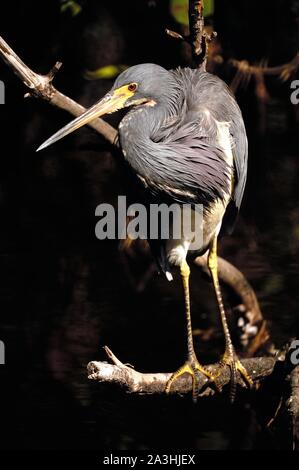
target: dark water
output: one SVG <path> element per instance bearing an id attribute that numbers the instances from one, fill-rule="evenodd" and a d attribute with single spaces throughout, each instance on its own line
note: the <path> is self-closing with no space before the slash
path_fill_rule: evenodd
<path id="1" fill-rule="evenodd" d="M 6 366 L 0 365 L 1 448 L 18 449 L 190 449 L 236 449 L 277 448 L 278 442 L 260 425 L 253 398 L 241 393 L 232 408 L 225 394 L 218 399 L 202 399 L 195 407 L 189 397 L 134 396 L 107 385 L 87 381 L 86 364 L 92 360 L 106 360 L 102 347 L 107 344 L 122 361 L 132 364 L 140 371 L 170 371 L 181 365 L 185 351 L 185 330 L 181 290 L 177 279 L 170 284 L 153 273 L 140 293 L 136 293 L 136 285 L 151 266 L 149 257 L 127 260 L 114 242 L 99 242 L 94 238 L 95 208 L 101 201 L 111 202 L 126 191 L 126 184 L 119 169 L 118 156 L 113 156 L 96 135 L 86 130 L 42 154 L 36 155 L 34 149 L 48 136 L 67 121 L 68 117 L 40 102 L 23 103 L 23 87 L 1 64 L 2 79 L 7 80 L 7 105 L 1 109 L 3 148 L 1 166 L 0 297 L 1 307 L 0 338 L 6 345 Z M 280 95 L 274 85 L 273 96 L 266 110 L 266 128 L 260 133 L 259 110 L 251 87 L 239 96 L 248 129 L 250 146 L 249 178 L 239 223 L 232 237 L 221 241 L 220 254 L 237 266 L 246 276 L 254 288 L 265 318 L 269 321 L 272 338 L 278 347 L 298 334 L 299 276 L 299 184 L 298 126 L 295 107 L 290 104 L 287 86 Z M 195 269 L 192 273 L 191 288 L 194 329 L 214 328 L 217 334 L 207 343 L 195 338 L 196 348 L 202 363 L 217 360 L 223 350 L 216 304 L 210 283 Z M 66 60 L 66 72 L 59 85 L 67 90 L 72 81 L 74 96 L 83 103 L 90 104 L 110 87 L 111 82 L 91 84 L 84 88 Z M 227 308 L 233 307 L 236 300 L 224 291 Z M 24 45 L 24 54 L 26 59 L 39 52 Z"/>

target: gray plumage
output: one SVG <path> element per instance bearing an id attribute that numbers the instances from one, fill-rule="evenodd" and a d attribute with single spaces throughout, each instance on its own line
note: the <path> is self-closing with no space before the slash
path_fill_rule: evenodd
<path id="1" fill-rule="evenodd" d="M 134 101 L 145 96 L 157 103 L 153 107 L 142 105 L 134 107 L 123 119 L 119 131 L 121 145 L 126 159 L 133 169 L 140 177 L 148 191 L 160 197 L 168 196 L 175 202 L 203 203 L 208 209 L 210 203 L 217 198 L 222 198 L 229 189 L 228 179 L 231 169 L 217 138 L 217 122 L 228 122 L 231 139 L 231 150 L 233 154 L 234 178 L 234 185 L 227 211 L 226 230 L 231 231 L 241 204 L 245 186 L 247 171 L 247 139 L 243 119 L 238 105 L 226 84 L 219 78 L 206 72 L 187 68 L 168 71 L 156 64 L 142 64 L 129 68 L 118 77 L 112 89 L 114 89 L 131 82 L 138 82 L 138 89 L 134 96 Z M 131 105 L 128 99 L 127 106 Z"/>

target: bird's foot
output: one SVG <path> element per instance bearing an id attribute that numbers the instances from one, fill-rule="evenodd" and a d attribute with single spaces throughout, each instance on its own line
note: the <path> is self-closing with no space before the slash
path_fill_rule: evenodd
<path id="1" fill-rule="evenodd" d="M 172 385 L 177 379 L 186 373 L 192 376 L 192 393 L 193 401 L 196 402 L 198 397 L 199 389 L 199 373 L 200 373 L 207 377 L 209 382 L 215 382 L 215 378 L 211 372 L 210 372 L 203 366 L 199 363 L 196 357 L 192 357 L 187 360 L 185 364 L 172 374 L 166 385 L 165 392 L 169 393 Z"/>
<path id="2" fill-rule="evenodd" d="M 215 378 L 219 377 L 224 367 L 227 366 L 230 368 L 231 376 L 230 400 L 233 404 L 236 394 L 237 382 L 237 373 L 239 372 L 243 380 L 249 389 L 253 386 L 253 381 L 249 375 L 246 369 L 242 364 L 239 359 L 234 350 L 233 349 L 230 351 L 226 350 L 224 354 L 219 363 L 218 371 L 216 373 Z"/>

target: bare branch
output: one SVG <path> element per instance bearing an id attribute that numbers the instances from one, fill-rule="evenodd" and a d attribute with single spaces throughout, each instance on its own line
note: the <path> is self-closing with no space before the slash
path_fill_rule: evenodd
<path id="1" fill-rule="evenodd" d="M 203 14 L 204 10 L 204 0 L 189 0 L 189 42 L 192 48 L 192 53 L 193 59 L 196 64 L 205 68 L 208 56 L 208 49 L 209 43 L 218 35 L 214 30 L 210 35 L 204 28 L 204 18 Z"/>
<path id="2" fill-rule="evenodd" d="M 187 42 L 191 47 L 193 60 L 198 67 L 201 67 L 205 70 L 208 53 L 208 46 L 211 41 L 218 35 L 214 30 L 210 35 L 204 28 L 204 15 L 203 17 L 204 1 L 202 0 L 189 0 L 189 7 L 188 11 L 189 19 L 189 36 L 184 36 L 174 31 L 167 29 L 165 30 L 166 34 L 173 38 L 181 40 Z"/>
<path id="3" fill-rule="evenodd" d="M 30 94 L 46 100 L 51 104 L 67 111 L 71 114 L 76 117 L 82 114 L 85 110 L 85 108 L 55 89 L 52 83 L 54 76 L 61 66 L 61 62 L 57 62 L 47 75 L 40 75 L 31 70 L 17 55 L 4 40 L 1 36 L 0 38 L 0 54 L 3 59 L 14 72 L 30 90 Z M 104 121 L 100 119 L 96 119 L 88 124 L 108 141 L 112 144 L 116 143 L 117 132 L 114 128 Z"/>
<path id="4" fill-rule="evenodd" d="M 204 28 L 203 5 L 203 0 L 189 0 L 189 12 L 188 10 L 189 18 L 189 27 L 190 31 L 189 36 L 189 40 L 192 47 L 193 58 L 197 61 L 199 56 L 203 53 L 203 38 Z"/>
<path id="5" fill-rule="evenodd" d="M 171 372 L 159 373 L 142 373 L 122 363 L 112 352 L 108 347 L 104 347 L 109 358 L 113 363 L 91 361 L 87 366 L 88 374 L 88 378 L 93 381 L 112 383 L 124 388 L 127 392 L 141 394 L 160 394 L 165 392 L 166 384 L 172 374 Z M 271 374 L 275 364 L 275 359 L 270 357 L 260 357 L 262 358 L 246 359 L 242 360 L 242 363 L 255 383 Z M 171 393 L 176 394 L 186 394 L 192 390 L 192 380 L 190 376 L 186 374 L 174 383 L 171 389 Z M 228 366 L 224 366 L 221 370 L 220 374 L 217 378 L 216 385 L 220 390 L 230 382 L 230 370 Z M 199 381 L 200 396 L 215 394 L 215 388 L 211 385 L 207 385 L 207 378 L 200 374 Z M 210 372 L 215 373 L 218 371 L 218 364 L 205 366 Z M 243 380 L 238 375 L 238 384 L 244 388 Z"/>
<path id="6" fill-rule="evenodd" d="M 293 74 L 298 70 L 299 66 L 299 51 L 290 62 L 279 66 L 272 67 L 268 67 L 256 65 L 251 65 L 246 61 L 243 60 L 241 61 L 234 59 L 229 59 L 228 63 L 240 71 L 244 75 L 254 75 L 259 74 L 273 76 L 278 74 L 282 81 L 288 80 L 292 74 Z"/>

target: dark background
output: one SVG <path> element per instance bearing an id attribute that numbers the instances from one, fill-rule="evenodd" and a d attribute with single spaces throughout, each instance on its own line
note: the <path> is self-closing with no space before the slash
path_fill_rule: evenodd
<path id="1" fill-rule="evenodd" d="M 168 449 L 269 449 L 288 446 L 260 425 L 259 412 L 248 395 L 241 394 L 232 408 L 226 396 L 211 400 L 202 400 L 194 407 L 190 398 L 130 396 L 113 387 L 87 382 L 86 365 L 90 360 L 104 360 L 103 345 L 108 344 L 118 357 L 142 371 L 174 370 L 181 364 L 185 349 L 183 302 L 178 280 L 170 284 L 153 272 L 148 254 L 133 258 L 120 251 L 117 242 L 99 241 L 94 237 L 95 207 L 101 202 L 115 202 L 118 194 L 126 194 L 127 189 L 119 158 L 97 134 L 85 128 L 38 155 L 34 151 L 44 140 L 70 120 L 68 114 L 34 98 L 23 100 L 25 88 L 6 65 L 0 62 L 0 78 L 5 84 L 5 105 L 0 106 L 1 128 L 0 189 L 1 228 L 0 233 L 0 339 L 6 344 L 6 365 L 0 366 L 1 449 L 147 449 L 164 451 Z M 222 240 L 219 252 L 246 275 L 256 291 L 265 318 L 269 321 L 273 339 L 278 347 L 298 332 L 299 231 L 298 184 L 298 108 L 290 103 L 290 80 L 283 84 L 276 76 L 266 80 L 269 99 L 263 104 L 258 97 L 254 80 L 237 90 L 237 97 L 244 114 L 250 145 L 248 184 L 238 225 L 232 237 Z M 34 71 L 45 73 L 60 59 L 64 65 L 55 80 L 56 88 L 88 107 L 111 87 L 113 80 L 86 80 L 83 72 L 112 64 L 158 63 L 168 68 L 191 63 L 187 50 L 164 34 L 164 27 L 179 29 L 170 15 L 168 1 L 81 1 L 81 13 L 73 17 L 68 9 L 62 14 L 59 0 L 1 2 L 0 34 Z M 298 2 L 281 0 L 258 2 L 246 0 L 218 0 L 216 4 L 214 27 L 218 32 L 224 59 L 237 58 L 257 63 L 266 58 L 271 66 L 288 62 L 298 50 Z M 210 341 L 201 341 L 195 336 L 196 349 L 202 362 L 216 361 L 223 349 L 217 308 L 210 283 L 196 269 L 192 272 L 191 287 L 194 330 L 214 329 L 216 333 Z M 230 84 L 236 71 L 223 64 L 215 71 Z M 238 300 L 224 289 L 228 313 Z M 108 119 L 116 125 L 119 115 Z M 150 272 L 148 281 L 139 283 Z"/>

